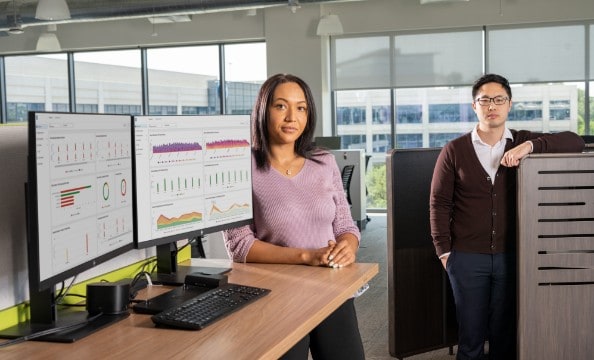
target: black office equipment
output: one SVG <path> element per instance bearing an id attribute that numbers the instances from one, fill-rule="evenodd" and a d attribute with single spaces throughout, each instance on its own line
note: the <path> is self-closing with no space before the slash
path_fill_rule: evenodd
<path id="1" fill-rule="evenodd" d="M 321 137 L 315 137 L 314 140 L 315 145 L 326 149 L 332 150 L 336 150 L 341 149 L 341 137 L 339 136 L 325 136 Z"/>
<path id="2" fill-rule="evenodd" d="M 224 274 L 209 274 L 193 273 L 186 275 L 184 286 L 179 286 L 169 291 L 141 302 L 136 303 L 132 308 L 136 313 L 153 314 L 159 313 L 169 308 L 176 307 L 185 302 L 211 289 L 219 287 L 228 284 L 228 277 Z"/>
<path id="3" fill-rule="evenodd" d="M 444 347 L 450 347 L 450 352 L 457 341 L 457 327 L 453 297 L 447 276 L 435 252 L 430 232 L 429 213 L 429 202 L 430 188 L 434 166 L 441 148 L 430 149 L 400 149 L 390 151 L 387 156 L 388 218 L 388 280 L 389 324 L 389 350 L 391 355 L 400 359 L 416 354 Z"/>
<path id="4" fill-rule="evenodd" d="M 106 314 L 121 314 L 127 312 L 130 299 L 130 284 L 126 281 L 113 283 L 107 282 L 100 282 L 87 284 L 86 296 L 86 308 L 90 316 L 96 315 L 101 313 Z"/>
<path id="5" fill-rule="evenodd" d="M 152 321 L 157 325 L 165 326 L 183 329 L 198 330 L 203 328 L 259 299 L 268 294 L 271 290 L 261 288 L 235 284 L 227 284 L 207 291 L 177 306 L 164 311 L 151 317 Z"/>
<path id="6" fill-rule="evenodd" d="M 350 186 L 355 166 L 353 165 L 347 165 L 343 167 L 341 174 L 343 186 L 349 205 L 352 205 L 352 203 L 350 191 Z"/>

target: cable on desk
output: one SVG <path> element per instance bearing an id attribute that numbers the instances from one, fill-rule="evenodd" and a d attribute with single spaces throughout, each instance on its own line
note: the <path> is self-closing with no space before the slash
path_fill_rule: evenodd
<path id="1" fill-rule="evenodd" d="M 63 331 L 70 330 L 83 326 L 91 322 L 100 317 L 104 313 L 100 313 L 88 318 L 84 321 L 72 324 L 40 331 L 32 334 L 27 335 L 0 343 L 0 348 L 9 346 L 17 344 L 25 341 L 30 340 L 52 334 Z"/>

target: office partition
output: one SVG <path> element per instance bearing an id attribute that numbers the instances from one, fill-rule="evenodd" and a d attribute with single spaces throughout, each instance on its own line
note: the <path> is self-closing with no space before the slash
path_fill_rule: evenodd
<path id="1" fill-rule="evenodd" d="M 518 179 L 518 351 L 520 359 L 568 359 L 579 360 L 592 359 L 594 352 L 594 262 L 594 153 L 576 154 L 533 154 L 523 160 L 519 168 Z"/>
<path id="2" fill-rule="evenodd" d="M 453 297 L 447 276 L 435 252 L 430 233 L 429 214 L 429 201 L 430 187 L 433 170 L 440 148 L 416 149 L 391 150 L 387 155 L 387 185 L 388 237 L 387 241 L 388 255 L 389 350 L 391 355 L 400 359 L 416 354 L 444 347 L 452 347 L 457 341 L 457 327 Z"/>

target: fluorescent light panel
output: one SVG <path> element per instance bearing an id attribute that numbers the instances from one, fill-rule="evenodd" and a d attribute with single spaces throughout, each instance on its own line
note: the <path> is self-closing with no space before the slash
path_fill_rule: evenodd
<path id="1" fill-rule="evenodd" d="M 422 5 L 426 4 L 439 3 L 445 3 L 462 2 L 467 2 L 471 0 L 420 0 L 420 4 Z"/>
<path id="2" fill-rule="evenodd" d="M 156 24 L 172 23 L 191 22 L 192 20 L 190 16 L 188 15 L 172 15 L 168 16 L 152 16 L 147 18 L 151 23 Z"/>

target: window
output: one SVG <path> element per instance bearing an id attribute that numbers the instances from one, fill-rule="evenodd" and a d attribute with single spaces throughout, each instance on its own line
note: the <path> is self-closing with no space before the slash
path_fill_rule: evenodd
<path id="1" fill-rule="evenodd" d="M 335 56 L 333 69 L 334 73 L 333 83 L 336 89 L 341 89 L 374 88 L 390 86 L 391 82 L 390 67 L 390 37 L 386 36 L 368 36 L 364 37 L 342 38 L 334 40 L 334 52 Z"/>
<path id="2" fill-rule="evenodd" d="M 0 122 L 11 122 L 26 121 L 29 110 L 67 112 L 71 110 L 69 84 L 74 81 L 75 112 L 93 113 L 102 112 L 140 114 L 144 112 L 143 99 L 141 51 L 146 51 L 148 84 L 146 99 L 147 113 L 152 114 L 184 114 L 205 115 L 222 113 L 221 104 L 226 104 L 225 114 L 250 114 L 259 89 L 266 78 L 266 46 L 262 41 L 253 43 L 229 44 L 142 49 L 96 51 L 28 56 L 5 56 L 6 88 L 7 118 L 0 119 Z M 74 67 L 73 79 L 69 79 L 68 62 L 72 60 Z M 225 73 L 225 87 L 221 88 L 220 72 Z M 223 58 L 219 55 L 222 51 L 225 55 L 224 72 L 222 68 Z M 225 95 L 225 101 L 221 102 L 221 94 Z"/>
<path id="3" fill-rule="evenodd" d="M 508 118 L 509 121 L 527 121 L 542 120 L 542 102 L 536 101 L 528 101 L 524 102 L 514 102 L 513 106 L 509 113 Z"/>
<path id="4" fill-rule="evenodd" d="M 384 106 L 373 106 L 372 109 L 372 123 L 375 124 L 389 124 L 391 118 L 391 114 L 390 107 L 386 105 L 382 105 Z"/>
<path id="5" fill-rule="evenodd" d="M 22 56 L 5 56 L 6 84 L 7 116 L 7 122 L 15 122 L 28 121 L 28 111 L 61 111 L 53 107 L 53 104 L 69 104 L 66 54 L 56 55 Z"/>
<path id="6" fill-rule="evenodd" d="M 448 142 L 462 135 L 464 133 L 432 133 L 429 137 L 429 147 L 442 147 Z"/>
<path id="7" fill-rule="evenodd" d="M 342 136 L 341 137 L 341 143 L 343 148 L 350 149 L 365 149 L 366 143 L 366 136 L 364 135 L 344 135 Z"/>
<path id="8" fill-rule="evenodd" d="M 429 123 L 444 123 L 467 122 L 475 121 L 476 119 L 471 104 L 467 103 L 462 103 L 458 104 L 429 104 Z"/>
<path id="9" fill-rule="evenodd" d="M 115 114 L 124 114 L 141 115 L 142 113 L 141 105 L 124 104 L 108 104 L 104 105 L 104 113 Z"/>
<path id="10" fill-rule="evenodd" d="M 422 105 L 396 105 L 396 112 L 397 118 L 396 120 L 397 124 L 417 124 L 422 122 L 422 116 L 423 114 L 422 109 Z"/>
<path id="11" fill-rule="evenodd" d="M 74 53 L 75 84 L 76 92 L 76 103 L 97 105 L 97 109 L 110 113 L 130 114 L 141 114 L 142 104 L 142 98 L 140 50 L 121 50 L 117 51 L 106 51 Z M 81 107 L 81 111 L 93 109 L 90 107 Z"/>
<path id="12" fill-rule="evenodd" d="M 177 115 L 177 107 L 172 105 L 170 106 L 164 106 L 166 105 L 160 106 L 156 106 L 153 105 L 149 106 L 149 114 L 152 115 Z"/>
<path id="13" fill-rule="evenodd" d="M 386 153 L 391 147 L 391 138 L 389 133 L 385 133 L 383 134 L 374 134 L 372 137 L 373 141 L 372 145 L 372 149 L 373 153 Z"/>
<path id="14" fill-rule="evenodd" d="M 43 103 L 20 103 L 8 102 L 7 105 L 7 111 L 8 117 L 10 122 L 28 122 L 28 111 L 44 111 L 45 109 Z"/>
<path id="15" fill-rule="evenodd" d="M 488 42 L 487 50 L 489 67 L 488 71 L 503 74 L 513 83 L 524 83 L 550 81 L 573 81 L 585 78 L 585 25 L 565 25 L 563 26 L 544 26 L 521 28 L 489 28 L 487 32 Z"/>
<path id="16" fill-rule="evenodd" d="M 483 34 L 481 29 L 469 29 L 471 30 L 423 33 L 412 33 L 396 34 L 394 38 L 395 47 L 394 70 L 394 83 L 397 87 L 410 86 L 425 86 L 458 85 L 471 83 L 482 74 L 483 59 L 482 50 L 482 38 Z"/>
<path id="17" fill-rule="evenodd" d="M 552 120 L 570 120 L 570 100 L 552 100 L 549 104 L 549 118 Z"/>
<path id="18" fill-rule="evenodd" d="M 225 79 L 226 101 L 226 108 L 224 113 L 229 114 L 251 114 L 251 111 L 261 85 L 267 79 L 266 52 L 266 48 L 265 43 L 248 43 L 244 44 L 228 44 L 223 46 L 225 61 Z"/>
<path id="19" fill-rule="evenodd" d="M 185 115 L 208 115 L 209 111 L 207 106 L 201 107 L 194 106 L 196 107 L 188 106 L 182 106 L 182 114 Z"/>
<path id="20" fill-rule="evenodd" d="M 199 114 L 218 114 L 220 107 L 220 94 L 218 86 L 220 69 L 219 48 L 217 45 L 193 46 L 147 49 L 149 114 L 164 114 L 163 110 L 168 114 L 189 114 L 188 109 L 203 109 Z"/>
<path id="21" fill-rule="evenodd" d="M 423 148 L 423 138 L 422 134 L 398 134 L 396 138 L 396 148 L 400 149 L 409 148 Z"/>
<path id="22" fill-rule="evenodd" d="M 594 23 L 583 22 L 576 24 L 561 24 L 522 26 L 501 26 L 431 31 L 406 31 L 377 35 L 331 38 L 332 88 L 334 99 L 334 115 L 336 134 L 351 143 L 364 142 L 363 138 L 373 140 L 360 146 L 372 155 L 370 169 L 381 168 L 385 160 L 385 151 L 393 148 L 438 147 L 471 130 L 478 122 L 472 106 L 471 87 L 475 80 L 485 73 L 500 73 L 511 81 L 513 94 L 512 107 L 509 116 L 509 127 L 541 132 L 556 132 L 568 130 L 583 134 L 593 134 L 594 105 Z M 370 194 L 381 194 L 375 199 L 368 199 L 369 207 L 380 206 L 382 202 L 382 172 L 378 170 L 366 180 Z"/>

